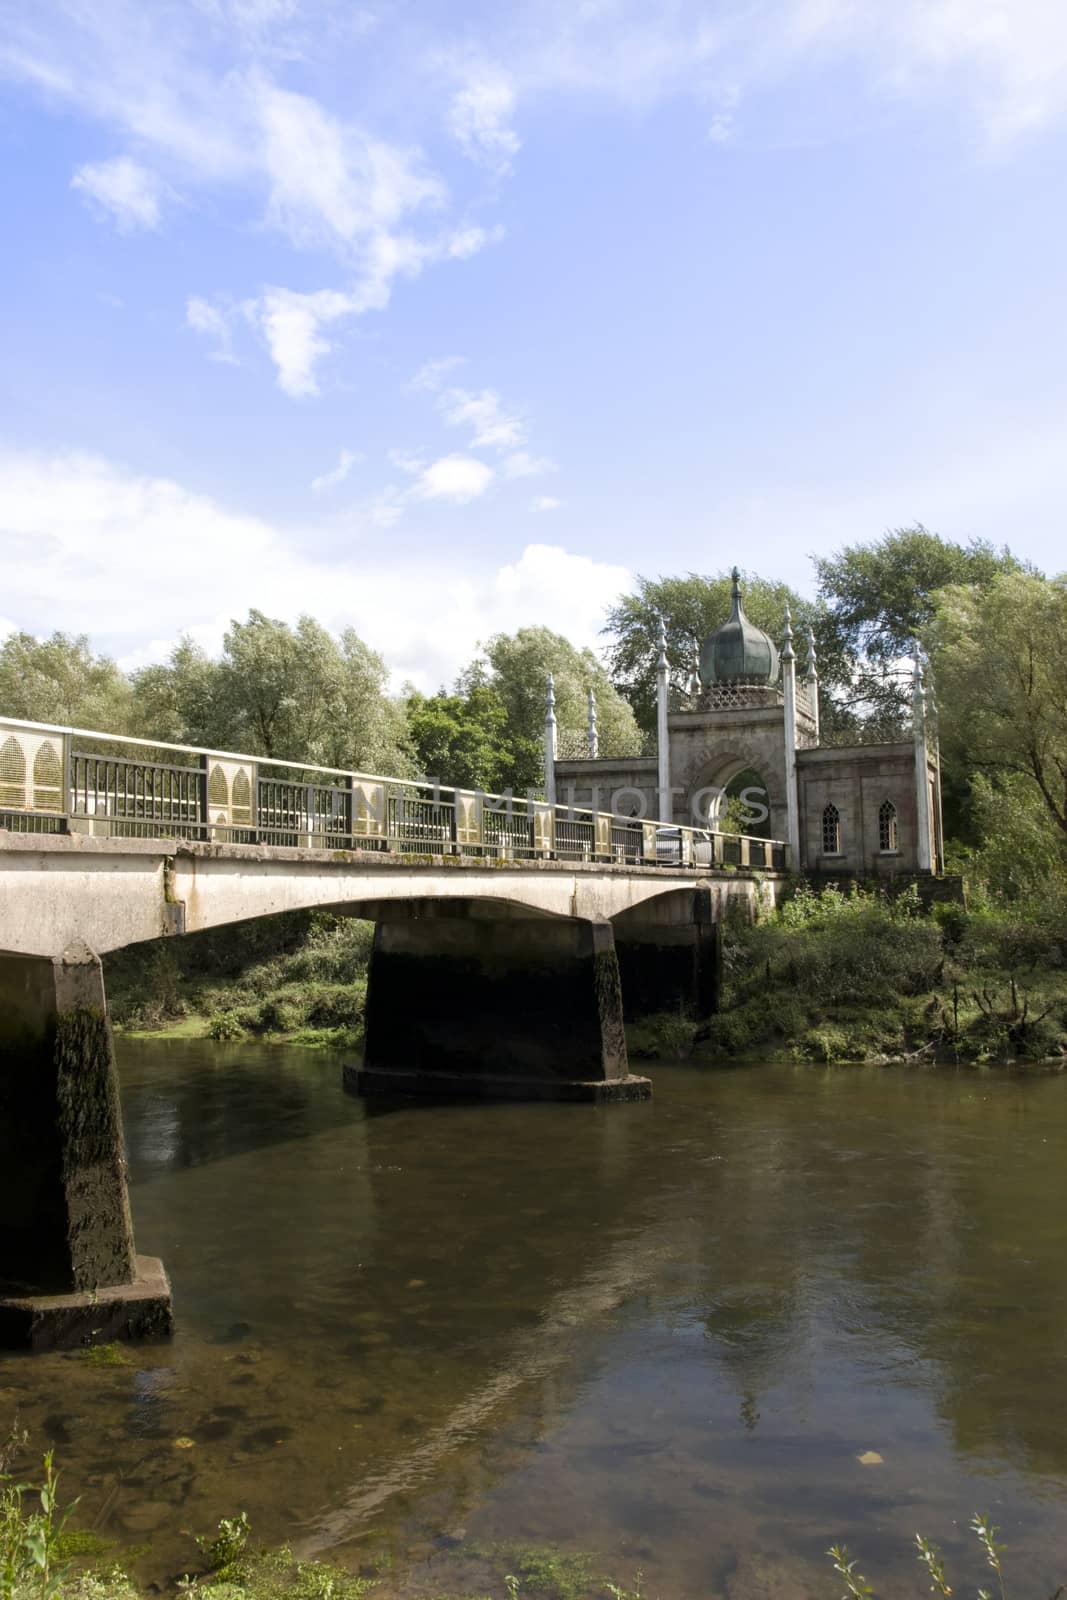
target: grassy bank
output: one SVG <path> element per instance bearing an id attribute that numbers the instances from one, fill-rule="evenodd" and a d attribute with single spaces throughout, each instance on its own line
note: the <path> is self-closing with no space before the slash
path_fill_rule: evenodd
<path id="1" fill-rule="evenodd" d="M 282 1040 L 309 1046 L 359 1047 L 361 1041 L 373 925 L 359 920 L 309 912 L 257 920 L 176 940 L 161 940 L 120 951 L 106 960 L 105 975 L 113 1023 L 125 1033 L 234 1040 L 247 1039 Z"/>
<path id="2" fill-rule="evenodd" d="M 914 891 L 893 899 L 856 888 L 847 894 L 832 886 L 819 893 L 801 884 L 776 912 L 751 925 L 733 920 L 723 929 L 724 987 L 721 1014 L 699 1025 L 682 1015 L 648 1017 L 629 1030 L 634 1057 L 806 1059 L 819 1062 L 929 1060 L 972 1062 L 1059 1060 L 1067 1056 L 1067 909 L 1055 895 L 1014 908 L 939 906 L 924 915 Z"/>
<path id="3" fill-rule="evenodd" d="M 1007 908 L 986 903 L 970 910 L 950 903 L 923 914 L 914 890 L 891 899 L 867 890 L 813 889 L 800 883 L 777 911 L 754 924 L 733 920 L 723 930 L 724 986 L 720 1015 L 700 1024 L 681 1014 L 647 1017 L 627 1030 L 633 1059 L 803 1059 L 820 1062 L 885 1060 L 1034 1061 L 1067 1056 L 1067 902 L 1055 893 Z M 186 938 L 137 946 L 107 958 L 106 977 L 113 1020 L 125 1033 L 222 1040 L 255 1039 L 351 1049 L 361 1047 L 372 924 L 311 911 L 257 921 Z"/>

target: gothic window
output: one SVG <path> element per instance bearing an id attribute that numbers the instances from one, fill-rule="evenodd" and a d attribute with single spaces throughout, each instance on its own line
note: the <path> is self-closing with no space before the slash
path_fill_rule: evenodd
<path id="1" fill-rule="evenodd" d="M 887 799 L 881 805 L 879 811 L 879 849 L 883 852 L 896 852 L 898 848 L 897 810 L 893 802 Z"/>
<path id="2" fill-rule="evenodd" d="M 0 806 L 25 808 L 25 792 L 26 762 L 20 743 L 13 737 L 8 737 L 0 747 Z"/>
<path id="3" fill-rule="evenodd" d="M 211 770 L 208 786 L 208 801 L 213 820 L 223 822 L 227 820 L 226 809 L 229 803 L 229 788 L 225 773 L 221 766 L 217 764 Z"/>
<path id="4" fill-rule="evenodd" d="M 841 853 L 841 827 L 839 811 L 834 804 L 830 803 L 824 808 L 822 815 L 822 849 L 824 855 L 837 855 Z"/>
<path id="5" fill-rule="evenodd" d="M 63 779 L 60 757 L 51 741 L 46 741 L 39 749 L 35 758 L 33 770 L 33 807 L 38 810 L 59 811 L 62 807 Z"/>
<path id="6" fill-rule="evenodd" d="M 232 791 L 232 812 L 233 820 L 243 822 L 251 820 L 251 788 L 248 776 L 244 769 L 240 767 L 234 777 Z"/>

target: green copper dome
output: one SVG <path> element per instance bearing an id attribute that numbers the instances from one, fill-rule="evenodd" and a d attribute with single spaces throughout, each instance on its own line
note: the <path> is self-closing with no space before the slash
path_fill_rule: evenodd
<path id="1" fill-rule="evenodd" d="M 733 568 L 732 611 L 730 618 L 705 638 L 700 657 L 700 680 L 705 688 L 724 683 L 769 686 L 776 682 L 779 670 L 778 651 L 769 636 L 755 626 L 745 615 L 741 601 L 739 569 Z"/>

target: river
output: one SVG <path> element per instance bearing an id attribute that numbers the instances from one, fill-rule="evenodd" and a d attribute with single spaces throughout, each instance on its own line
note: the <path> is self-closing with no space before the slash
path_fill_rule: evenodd
<path id="1" fill-rule="evenodd" d="M 484 1550 L 518 1542 L 592 1553 L 595 1570 L 626 1584 L 642 1570 L 646 1596 L 758 1600 L 840 1591 L 823 1552 L 845 1539 L 882 1595 L 925 1591 L 909 1545 L 917 1528 L 944 1544 L 958 1588 L 989 1579 L 966 1521 L 980 1508 L 1003 1529 L 1011 1591 L 1048 1595 L 1067 1574 L 1067 1077 L 988 1070 L 654 1067 L 655 1100 L 636 1106 L 505 1105 L 369 1107 L 343 1094 L 337 1057 L 281 1047 L 119 1040 L 120 1067 L 138 1249 L 164 1257 L 172 1278 L 178 1331 L 171 1342 L 126 1350 L 126 1365 L 99 1365 L 78 1354 L 2 1358 L 0 1404 L 58 1451 L 65 1493 L 82 1495 L 76 1520 L 129 1547 L 141 1577 L 161 1579 L 196 1566 L 193 1534 L 244 1508 L 259 1539 L 384 1573 L 381 1592 L 488 1593 Z"/>

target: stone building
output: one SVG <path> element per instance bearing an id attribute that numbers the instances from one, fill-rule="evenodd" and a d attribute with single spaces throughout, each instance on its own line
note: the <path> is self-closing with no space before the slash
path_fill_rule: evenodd
<path id="1" fill-rule="evenodd" d="M 661 624 L 658 669 L 658 725 L 655 755 L 622 758 L 599 754 L 592 698 L 587 752 L 581 759 L 559 758 L 550 684 L 546 734 L 546 795 L 560 804 L 656 818 L 665 823 L 726 828 L 786 842 L 794 869 L 810 874 L 858 876 L 936 873 L 942 869 L 940 786 L 936 747 L 929 730 L 919 664 L 914 673 L 912 736 L 901 741 L 845 746 L 821 742 L 815 645 L 809 632 L 803 673 L 798 672 L 790 618 L 786 612 L 781 650 L 744 615 L 738 571 L 734 569 L 732 616 L 705 639 L 686 692 L 678 704 L 670 704 L 665 634 Z"/>

